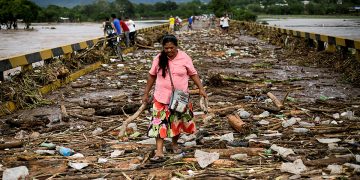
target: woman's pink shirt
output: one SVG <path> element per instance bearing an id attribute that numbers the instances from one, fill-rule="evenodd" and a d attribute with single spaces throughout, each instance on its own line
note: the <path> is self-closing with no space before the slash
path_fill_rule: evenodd
<path id="1" fill-rule="evenodd" d="M 184 51 L 178 50 L 177 56 L 173 59 L 169 61 L 169 66 L 171 73 L 175 89 L 178 89 L 183 91 L 188 92 L 188 85 L 189 77 L 193 75 L 198 74 L 193 64 L 192 60 Z M 150 68 L 149 74 L 156 76 L 155 89 L 154 94 L 154 98 L 159 102 L 165 104 L 169 104 L 172 92 L 172 88 L 170 78 L 168 71 L 166 71 L 165 79 L 162 75 L 162 70 L 159 69 L 159 58 L 160 54 L 154 58 L 151 69 Z"/>

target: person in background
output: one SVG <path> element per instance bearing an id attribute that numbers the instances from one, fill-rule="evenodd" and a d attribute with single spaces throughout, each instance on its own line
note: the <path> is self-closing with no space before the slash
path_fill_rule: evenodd
<path id="1" fill-rule="evenodd" d="M 113 23 L 112 21 L 112 27 L 117 35 L 120 35 L 121 34 L 121 30 L 120 21 L 121 20 L 117 19 L 115 14 L 111 14 L 112 19 Z"/>
<path id="2" fill-rule="evenodd" d="M 126 40 L 125 38 L 126 47 L 129 47 L 130 41 L 129 34 L 130 32 L 128 27 L 124 21 L 119 18 L 120 22 L 120 25 L 124 33 Z"/>
<path id="3" fill-rule="evenodd" d="M 103 23 L 103 27 L 104 35 L 105 36 L 109 35 L 113 33 L 113 29 L 112 24 L 109 18 L 107 17 Z"/>
<path id="4" fill-rule="evenodd" d="M 135 38 L 136 30 L 134 21 L 132 20 L 128 17 L 126 17 L 125 22 L 127 26 L 129 29 L 129 35 L 130 43 L 131 45 L 135 45 Z"/>
<path id="5" fill-rule="evenodd" d="M 227 14 L 226 14 L 224 18 L 223 17 L 223 22 L 222 29 L 223 27 L 223 32 L 228 33 L 229 25 L 229 20 L 230 20 Z"/>
<path id="6" fill-rule="evenodd" d="M 175 19 L 173 16 L 170 16 L 169 21 L 169 32 L 173 32 L 174 31 Z"/>
<path id="7" fill-rule="evenodd" d="M 219 25 L 220 24 L 219 26 L 222 32 L 223 32 L 223 27 L 224 17 L 223 15 L 220 19 Z"/>
<path id="8" fill-rule="evenodd" d="M 188 30 L 192 30 L 193 18 L 193 16 L 192 16 L 188 18 Z"/>
<path id="9" fill-rule="evenodd" d="M 164 35 L 162 42 L 163 50 L 153 60 L 151 69 L 149 71 L 147 82 L 142 100 L 144 102 L 149 102 L 149 93 L 155 83 L 153 103 L 152 119 L 148 128 L 148 136 L 156 138 L 156 149 L 155 156 L 149 160 L 156 162 L 160 162 L 165 160 L 164 156 L 163 147 L 165 138 L 172 138 L 172 151 L 177 154 L 182 152 L 178 146 L 177 142 L 182 132 L 191 133 L 195 133 L 196 129 L 193 119 L 193 110 L 191 100 L 189 103 L 185 112 L 183 113 L 175 112 L 168 107 L 172 93 L 172 87 L 169 73 L 171 73 L 171 77 L 175 88 L 183 91 L 188 92 L 188 80 L 192 79 L 198 88 L 201 96 L 207 97 L 205 90 L 201 83 L 199 76 L 194 66 L 191 58 L 183 51 L 178 48 L 178 39 L 173 35 Z"/>
<path id="10" fill-rule="evenodd" d="M 181 27 L 182 19 L 181 19 L 177 16 L 176 15 L 175 22 L 175 31 L 179 31 Z"/>

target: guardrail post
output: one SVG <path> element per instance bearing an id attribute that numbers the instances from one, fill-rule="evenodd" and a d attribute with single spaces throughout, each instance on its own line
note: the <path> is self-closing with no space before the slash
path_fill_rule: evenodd
<path id="1" fill-rule="evenodd" d="M 307 46 L 312 48 L 315 47 L 315 44 L 313 39 L 307 39 Z"/>
<path id="2" fill-rule="evenodd" d="M 0 71 L 0 81 L 4 81 L 4 72 L 2 71 Z"/>
<path id="3" fill-rule="evenodd" d="M 340 46 L 340 54 L 342 59 L 345 59 L 347 55 L 348 51 L 348 48 L 343 46 Z"/>
<path id="4" fill-rule="evenodd" d="M 360 60 L 360 50 L 356 49 L 355 56 L 355 57 L 359 62 Z"/>
<path id="5" fill-rule="evenodd" d="M 322 41 L 317 41 L 317 51 L 321 51 L 325 50 L 324 42 Z"/>

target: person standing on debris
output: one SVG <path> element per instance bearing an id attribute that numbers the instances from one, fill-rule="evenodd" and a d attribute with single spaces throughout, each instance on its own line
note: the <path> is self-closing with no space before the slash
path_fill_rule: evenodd
<path id="1" fill-rule="evenodd" d="M 113 30 L 112 25 L 109 18 L 107 17 L 105 20 L 105 22 L 103 22 L 103 26 L 104 36 L 105 36 L 109 35 L 113 33 Z"/>
<path id="2" fill-rule="evenodd" d="M 117 19 L 115 14 L 111 14 L 112 19 L 113 21 L 112 26 L 115 31 L 116 34 L 119 35 L 121 34 L 121 30 L 120 21 L 121 20 Z"/>
<path id="3" fill-rule="evenodd" d="M 172 32 L 174 31 L 175 19 L 173 16 L 170 16 L 169 21 L 169 31 Z"/>
<path id="4" fill-rule="evenodd" d="M 126 40 L 125 38 L 126 47 L 129 47 L 130 41 L 129 34 L 130 32 L 128 27 L 124 21 L 120 18 L 119 17 L 121 29 L 122 29 L 124 33 Z"/>
<path id="5" fill-rule="evenodd" d="M 188 30 L 192 30 L 193 18 L 193 16 L 192 16 L 188 18 Z"/>
<path id="6" fill-rule="evenodd" d="M 164 35 L 162 42 L 163 51 L 154 58 L 151 69 L 150 69 L 147 82 L 142 99 L 144 103 L 149 101 L 149 93 L 155 82 L 155 88 L 153 97 L 153 106 L 152 119 L 148 129 L 148 137 L 156 137 L 156 151 L 155 155 L 151 160 L 156 162 L 165 160 L 164 159 L 163 147 L 165 138 L 172 138 L 172 149 L 174 153 L 181 153 L 181 150 L 178 146 L 177 142 L 181 132 L 191 133 L 195 133 L 196 129 L 193 119 L 192 104 L 190 101 L 184 113 L 180 113 L 169 109 L 169 105 L 172 94 L 172 88 L 171 78 L 175 89 L 176 89 L 188 92 L 188 81 L 190 77 L 197 86 L 199 90 L 199 94 L 207 98 L 205 90 L 201 83 L 200 79 L 191 59 L 185 52 L 178 49 L 178 39 L 173 35 Z"/>
<path id="7" fill-rule="evenodd" d="M 134 21 L 132 20 L 128 17 L 126 17 L 126 21 L 125 22 L 128 28 L 129 28 L 129 32 L 130 32 L 129 34 L 130 44 L 133 45 L 135 44 L 135 36 L 136 32 L 135 25 Z"/>
<path id="8" fill-rule="evenodd" d="M 225 33 L 228 33 L 229 25 L 229 20 L 230 20 L 227 14 L 226 14 L 224 18 L 223 17 L 223 21 L 222 28 Z"/>
<path id="9" fill-rule="evenodd" d="M 179 31 L 181 27 L 182 19 L 181 19 L 177 16 L 176 15 L 175 22 L 175 31 Z"/>

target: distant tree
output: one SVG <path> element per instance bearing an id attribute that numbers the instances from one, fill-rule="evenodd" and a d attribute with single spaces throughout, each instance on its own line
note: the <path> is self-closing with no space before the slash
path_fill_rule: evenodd
<path id="1" fill-rule="evenodd" d="M 36 20 L 38 13 L 40 9 L 37 5 L 30 1 L 26 0 L 0 0 L 0 23 L 6 25 L 9 30 L 12 26 L 15 30 L 17 27 L 17 19 L 21 19 L 24 21 L 25 25 L 26 28 L 30 28 L 29 27 L 34 20 Z"/>
<path id="2" fill-rule="evenodd" d="M 221 17 L 222 15 L 226 13 L 230 13 L 231 12 L 231 8 L 230 1 L 228 0 L 211 0 L 208 5 L 210 10 L 212 10 L 217 17 Z"/>
<path id="3" fill-rule="evenodd" d="M 257 17 L 256 15 L 246 10 L 241 9 L 237 9 L 232 12 L 233 14 L 233 19 L 237 20 L 246 21 L 256 21 Z"/>
<path id="4" fill-rule="evenodd" d="M 123 16 L 128 16 L 133 17 L 135 14 L 135 9 L 133 4 L 128 0 L 115 0 L 111 5 L 112 12 L 114 12 L 118 17 Z"/>

